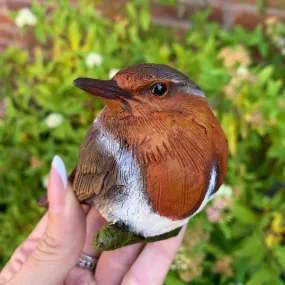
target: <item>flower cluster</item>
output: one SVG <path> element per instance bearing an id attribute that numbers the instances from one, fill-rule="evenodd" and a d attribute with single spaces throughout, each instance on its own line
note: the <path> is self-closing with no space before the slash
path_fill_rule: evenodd
<path id="1" fill-rule="evenodd" d="M 49 176 L 48 174 L 46 175 L 42 178 L 42 186 L 45 188 L 49 187 L 48 186 L 48 182 Z"/>
<path id="2" fill-rule="evenodd" d="M 55 128 L 60 125 L 63 121 L 64 120 L 62 115 L 57 113 L 53 113 L 51 114 L 47 117 L 45 121 L 46 125 L 50 128 Z"/>
<path id="3" fill-rule="evenodd" d="M 190 282 L 194 279 L 201 276 L 203 273 L 203 268 L 201 264 L 205 257 L 203 253 L 196 254 L 190 257 L 185 255 L 185 251 L 183 251 L 183 247 L 181 247 L 176 258 L 175 259 L 176 268 L 178 271 L 179 276 L 182 280 L 186 282 Z M 175 265 L 173 267 L 175 270 Z"/>
<path id="4" fill-rule="evenodd" d="M 265 239 L 265 243 L 268 248 L 272 248 L 275 245 L 281 244 L 285 239 L 285 223 L 284 218 L 281 213 L 275 212 L 273 213 L 272 214 L 272 219 L 270 227 L 271 228 L 267 231 Z"/>
<path id="5" fill-rule="evenodd" d="M 223 256 L 216 260 L 216 261 L 214 264 L 213 269 L 212 267 L 212 272 L 224 275 L 225 276 L 233 276 L 233 271 L 232 267 L 233 259 L 231 256 Z"/>
<path id="6" fill-rule="evenodd" d="M 90 53 L 86 56 L 85 62 L 88 67 L 89 68 L 93 68 L 95 66 L 100 66 L 102 64 L 103 58 L 99 53 L 92 52 Z"/>
<path id="7" fill-rule="evenodd" d="M 249 116 L 245 119 L 253 126 L 260 129 L 264 129 L 269 123 L 264 117 L 261 111 L 257 109 L 256 109 L 252 111 L 250 116 Z"/>
<path id="8" fill-rule="evenodd" d="M 39 168 L 44 166 L 45 165 L 45 161 L 42 160 L 35 156 L 31 156 L 30 161 L 30 168 L 33 169 Z"/>
<path id="9" fill-rule="evenodd" d="M 37 18 L 30 9 L 26 8 L 22 8 L 24 9 L 19 10 L 19 12 L 15 20 L 16 25 L 21 28 L 25 26 L 34 26 L 37 22 Z"/>
<path id="10" fill-rule="evenodd" d="M 280 49 L 280 53 L 284 56 L 285 56 L 285 35 L 282 35 L 282 21 L 275 17 L 268 17 L 265 22 L 265 26 L 266 34 L 270 36 L 275 46 Z"/>
<path id="11" fill-rule="evenodd" d="M 171 268 L 177 271 L 181 279 L 186 282 L 189 282 L 203 274 L 203 268 L 202 263 L 205 259 L 205 255 L 200 251 L 195 250 L 199 245 L 204 244 L 209 240 L 209 233 L 204 230 L 201 224 L 197 224 L 192 228 L 187 230 L 182 245 L 179 250 L 175 258 Z"/>
<path id="12" fill-rule="evenodd" d="M 228 71 L 231 75 L 235 75 L 238 68 L 241 67 L 246 68 L 251 64 L 251 60 L 245 48 L 241 45 L 238 45 L 234 47 L 226 47 L 222 49 L 221 50 L 218 55 L 218 57 L 224 60 L 224 64 Z"/>
<path id="13" fill-rule="evenodd" d="M 231 81 L 229 83 L 224 90 L 226 95 L 229 99 L 234 100 L 238 96 L 239 92 L 239 88 L 243 82 L 248 81 L 253 82 L 257 80 L 255 76 L 251 74 L 248 68 L 251 63 L 251 60 L 245 48 L 241 45 L 237 45 L 237 46 L 233 48 L 229 47 L 224 48 L 219 52 L 218 57 L 222 59 L 227 70 L 232 77 Z"/>
<path id="14" fill-rule="evenodd" d="M 110 70 L 108 76 L 110 79 L 114 77 L 119 70 L 120 69 L 114 68 Z"/>
<path id="15" fill-rule="evenodd" d="M 206 213 L 208 218 L 210 222 L 214 223 L 215 222 L 220 222 L 223 220 L 222 215 L 223 211 L 224 211 L 231 208 L 232 206 L 232 192 L 233 192 L 232 188 L 224 184 L 223 184 L 215 196 L 214 199 L 212 206 L 207 207 L 206 209 Z"/>

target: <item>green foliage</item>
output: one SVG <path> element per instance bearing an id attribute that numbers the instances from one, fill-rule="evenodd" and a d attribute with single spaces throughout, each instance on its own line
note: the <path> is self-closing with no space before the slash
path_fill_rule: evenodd
<path id="1" fill-rule="evenodd" d="M 90 124 L 103 106 L 101 101 L 73 87 L 73 80 L 79 77 L 107 78 L 110 71 L 141 62 L 151 62 L 168 64 L 187 74 L 204 90 L 228 138 L 230 153 L 226 183 L 234 194 L 218 199 L 229 204 L 221 209 L 214 202 L 207 210 L 212 208 L 220 214 L 216 220 L 210 217 L 210 211 L 201 213 L 190 222 L 187 237 L 193 241 L 198 231 L 191 230 L 199 226 L 205 237 L 194 243 L 185 244 L 178 255 L 180 263 L 176 261 L 166 280 L 166 284 L 196 284 L 244 284 L 251 285 L 284 284 L 285 265 L 284 256 L 284 224 L 285 202 L 284 196 L 285 166 L 285 96 L 284 79 L 285 69 L 284 60 L 285 47 L 278 44 L 284 36 L 285 26 L 278 22 L 278 31 L 268 24 L 265 34 L 260 26 L 249 33 L 238 27 L 231 32 L 224 32 L 219 25 L 207 21 L 209 10 L 192 16 L 193 28 L 182 36 L 172 29 L 155 26 L 150 22 L 149 1 L 129 1 L 122 16 L 112 21 L 101 17 L 94 8 L 94 1 L 80 1 L 75 8 L 70 6 L 69 1 L 61 0 L 54 9 L 49 9 L 50 0 L 46 6 L 40 6 L 36 0 L 31 8 L 38 20 L 34 27 L 23 27 L 23 33 L 30 29 L 35 37 L 36 45 L 30 52 L 10 47 L 0 57 L 1 103 L 5 105 L 5 119 L 0 121 L 0 254 L 1 264 L 5 263 L 15 248 L 29 233 L 43 212 L 36 205 L 36 200 L 45 190 L 42 182 L 49 172 L 50 162 L 55 154 L 62 156 L 70 172 L 77 163 L 79 146 Z"/>

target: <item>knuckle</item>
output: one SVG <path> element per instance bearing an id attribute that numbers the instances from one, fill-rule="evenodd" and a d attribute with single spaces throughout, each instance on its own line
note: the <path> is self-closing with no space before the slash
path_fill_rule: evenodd
<path id="1" fill-rule="evenodd" d="M 130 270 L 129 272 L 124 279 L 122 284 L 126 284 L 139 285 L 144 285 L 147 283 L 145 283 L 140 279 L 138 275 L 137 276 L 133 270 Z"/>
<path id="2" fill-rule="evenodd" d="M 161 244 L 162 243 L 156 242 L 158 243 L 154 243 L 152 244 L 153 248 L 154 252 L 155 250 L 156 255 L 160 256 L 165 259 L 169 259 L 172 255 L 170 250 L 166 247 Z"/>
<path id="3" fill-rule="evenodd" d="M 55 237 L 51 234 L 47 232 L 45 232 L 43 236 L 39 245 L 41 244 L 44 248 L 51 249 L 53 251 L 55 251 L 59 249 L 62 245 L 61 241 L 57 238 Z"/>
<path id="4" fill-rule="evenodd" d="M 75 281 L 74 279 L 74 284 L 87 285 L 100 285 L 93 280 L 89 280 L 89 278 L 85 276 L 81 276 L 81 277 L 76 279 Z"/>
<path id="5" fill-rule="evenodd" d="M 37 262 L 42 262 L 50 260 L 55 260 L 57 255 L 58 256 L 59 256 L 61 252 L 62 244 L 60 240 L 56 238 L 52 235 L 47 232 L 45 232 L 38 244 L 34 253 L 32 256 Z"/>

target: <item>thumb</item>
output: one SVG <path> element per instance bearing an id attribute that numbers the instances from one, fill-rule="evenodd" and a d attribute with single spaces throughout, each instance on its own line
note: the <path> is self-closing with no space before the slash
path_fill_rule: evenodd
<path id="1" fill-rule="evenodd" d="M 62 160 L 59 156 L 55 156 L 52 163 L 52 167 L 49 175 L 48 192 L 49 209 L 48 212 L 48 221 L 46 229 L 36 248 L 22 267 L 10 281 L 13 284 L 44 284 L 49 285 L 58 284 L 63 281 L 71 269 L 76 263 L 80 255 L 84 245 L 85 237 L 85 216 L 82 208 L 78 202 L 70 186 L 68 186 L 65 166 Z"/>

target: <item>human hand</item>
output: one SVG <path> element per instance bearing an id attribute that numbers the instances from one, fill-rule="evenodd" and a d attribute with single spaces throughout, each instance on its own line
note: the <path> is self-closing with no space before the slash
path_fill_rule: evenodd
<path id="1" fill-rule="evenodd" d="M 177 237 L 145 245 L 137 244 L 122 248 L 113 251 L 100 253 L 92 248 L 92 238 L 106 222 L 94 207 L 81 206 L 77 200 L 71 188 L 67 183 L 66 173 L 64 163 L 57 155 L 53 161 L 49 177 L 48 192 L 49 210 L 43 217 L 24 243 L 17 248 L 9 261 L 0 273 L 0 284 L 10 285 L 15 284 L 36 285 L 56 285 L 60 284 L 73 285 L 81 284 L 98 285 L 114 285 L 118 284 L 127 285 L 139 284 L 157 285 L 162 284 L 176 252 L 183 238 L 184 228 Z M 95 272 L 75 265 L 82 252 L 99 259 Z"/>

